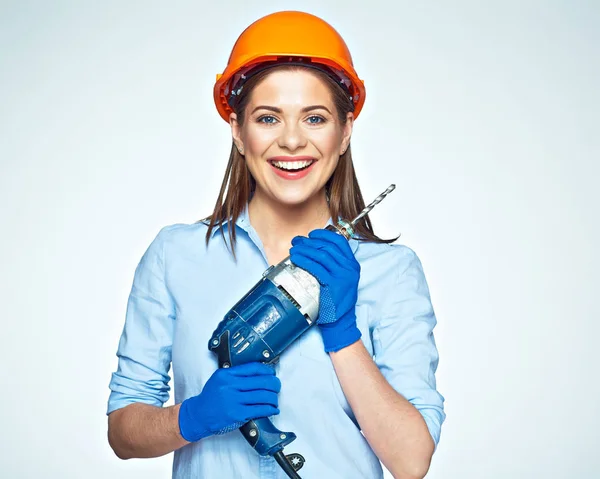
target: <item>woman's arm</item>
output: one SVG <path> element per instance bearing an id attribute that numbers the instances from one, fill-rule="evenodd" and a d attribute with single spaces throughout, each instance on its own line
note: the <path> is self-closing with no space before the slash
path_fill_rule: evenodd
<path id="1" fill-rule="evenodd" d="M 413 405 L 393 389 L 383 376 L 361 340 L 330 355 L 331 359 L 344 394 L 358 422 L 365 437 L 375 453 L 396 479 L 421 479 L 427 473 L 434 450 L 434 443 L 423 417 Z"/>
<path id="2" fill-rule="evenodd" d="M 201 393 L 185 400 L 180 405 L 164 408 L 140 403 L 132 404 L 109 414 L 109 443 L 119 457 L 125 459 L 136 457 L 144 458 L 161 456 L 192 442 L 239 427 L 251 419 L 274 416 L 279 413 L 277 396 L 281 388 L 281 384 L 272 367 L 261 363 L 253 362 L 226 368 L 217 369 L 206 382 Z"/>
<path id="3" fill-rule="evenodd" d="M 111 391 L 107 406 L 109 443 L 119 458 L 152 457 L 164 455 L 185 444 L 179 435 L 176 410 L 172 407 L 162 408 L 169 397 L 169 388 L 172 338 L 175 316 L 175 306 L 166 286 L 164 250 L 165 237 L 172 228 L 164 227 L 157 235 L 143 255 L 135 271 L 131 292 L 128 299 L 125 323 L 117 351 L 118 361 L 117 371 L 112 374 L 109 386 Z"/>
<path id="4" fill-rule="evenodd" d="M 318 278 L 321 285 L 321 297 L 318 324 L 321 331 L 326 352 L 330 352 L 342 388 L 366 438 L 382 461 L 397 478 L 421 478 L 426 474 L 440 435 L 441 425 L 446 417 L 443 408 L 444 397 L 436 390 L 435 372 L 438 362 L 438 354 L 433 335 L 436 320 L 421 263 L 415 253 L 405 246 L 394 246 L 386 260 L 378 265 L 378 296 L 371 300 L 373 314 L 369 326 L 373 347 L 373 357 L 365 348 L 356 324 L 355 306 L 357 295 L 360 267 L 347 242 L 340 236 L 326 230 L 315 230 L 309 234 L 309 238 L 294 238 L 290 252 L 292 261 Z"/>
<path id="5" fill-rule="evenodd" d="M 168 407 L 159 407 L 141 403 L 134 403 L 110 413 L 108 420 L 108 441 L 115 454 L 121 459 L 159 457 L 182 447 L 188 443 L 181 435 L 178 420 L 180 404 Z"/>

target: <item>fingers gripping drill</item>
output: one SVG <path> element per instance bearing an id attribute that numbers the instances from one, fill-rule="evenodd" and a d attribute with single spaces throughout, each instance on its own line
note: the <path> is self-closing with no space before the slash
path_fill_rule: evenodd
<path id="1" fill-rule="evenodd" d="M 233 306 L 218 325 L 209 342 L 209 349 L 217 355 L 219 367 L 225 368 L 250 362 L 258 361 L 269 364 L 277 362 L 285 349 L 317 322 L 319 308 L 320 284 L 313 276 L 301 268 L 295 266 L 288 257 L 279 263 L 270 267 L 263 273 L 262 277 L 246 295 Z M 293 432 L 283 432 L 276 428 L 269 418 L 259 418 L 248 422 L 239 428 L 241 432 L 251 446 L 262 456 L 273 456 L 290 478 L 300 478 L 296 472 L 304 464 L 304 458 L 298 454 L 284 455 L 282 449 L 297 438 Z M 396 186 L 391 185 L 369 205 L 351 222 L 340 221 L 337 225 L 327 225 L 328 229 L 343 235 L 346 239 L 350 239 L 354 233 L 354 225 L 359 221 Z"/>

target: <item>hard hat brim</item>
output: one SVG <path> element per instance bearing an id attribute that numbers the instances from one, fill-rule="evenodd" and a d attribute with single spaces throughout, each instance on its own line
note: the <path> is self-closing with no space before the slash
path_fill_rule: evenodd
<path id="1" fill-rule="evenodd" d="M 346 65 L 331 58 L 320 56 L 304 56 L 293 53 L 284 52 L 265 55 L 264 54 L 242 59 L 236 64 L 229 64 L 225 71 L 217 76 L 213 94 L 216 107 L 222 119 L 229 123 L 229 117 L 233 110 L 229 103 L 232 86 L 230 82 L 235 75 L 242 70 L 258 66 L 264 63 L 271 63 L 273 67 L 292 63 L 296 64 L 310 62 L 307 66 L 312 66 L 321 69 L 338 70 L 350 81 L 352 98 L 354 105 L 354 119 L 358 116 L 364 104 L 366 93 L 363 80 L 359 78 L 351 65 Z M 295 58 L 300 61 L 294 62 Z"/>

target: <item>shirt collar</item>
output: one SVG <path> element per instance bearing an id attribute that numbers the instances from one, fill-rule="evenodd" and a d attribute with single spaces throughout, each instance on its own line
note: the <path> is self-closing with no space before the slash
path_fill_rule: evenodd
<path id="1" fill-rule="evenodd" d="M 250 222 L 248 210 L 248 202 L 246 204 L 236 220 L 235 225 L 243 230 L 249 234 L 250 229 L 253 229 Z M 229 222 L 226 222 L 221 225 L 216 225 L 213 229 L 211 233 L 211 239 L 223 227 L 223 233 L 226 233 L 229 226 Z M 354 254 L 358 247 L 358 240 L 352 238 L 348 241 Z M 333 224 L 331 215 L 323 228 L 329 225 Z M 204 223 L 209 224 L 208 221 Z"/>
<path id="2" fill-rule="evenodd" d="M 248 210 L 248 203 L 244 207 L 244 208 L 237 218 L 235 224 L 237 226 L 241 228 L 245 231 L 248 232 L 251 226 L 250 224 Z M 225 222 L 220 225 L 215 225 L 211 233 L 211 239 L 218 232 L 222 227 L 224 234 L 229 226 L 229 222 Z M 207 220 L 206 224 L 209 224 Z"/>

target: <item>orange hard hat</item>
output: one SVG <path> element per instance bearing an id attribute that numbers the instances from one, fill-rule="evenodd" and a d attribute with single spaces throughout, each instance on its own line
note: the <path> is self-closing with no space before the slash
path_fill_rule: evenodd
<path id="1" fill-rule="evenodd" d="M 294 11 L 281 11 L 260 18 L 245 29 L 236 41 L 229 58 L 227 66 L 222 74 L 218 74 L 214 89 L 214 98 L 217 109 L 221 117 L 228 122 L 236 99 L 243 87 L 244 82 L 255 73 L 269 67 L 284 64 L 298 64 L 324 71 L 344 88 L 354 103 L 354 118 L 359 115 L 365 100 L 365 89 L 364 84 L 355 71 L 349 50 L 343 39 L 333 27 L 320 18 L 304 12 Z"/>

